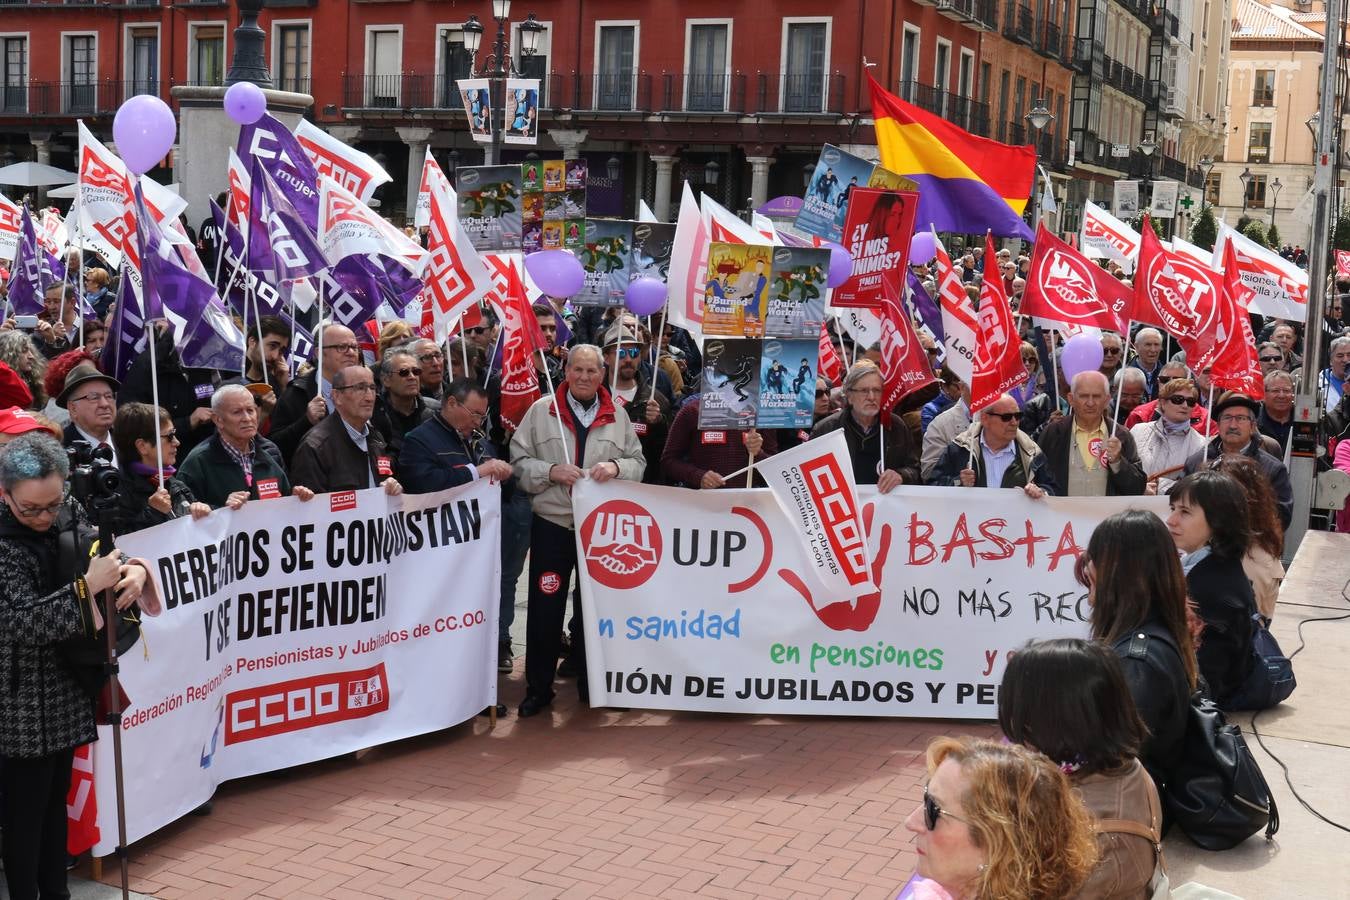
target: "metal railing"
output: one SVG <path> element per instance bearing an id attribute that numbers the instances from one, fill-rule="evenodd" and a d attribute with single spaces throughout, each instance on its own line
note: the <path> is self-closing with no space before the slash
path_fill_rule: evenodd
<path id="1" fill-rule="evenodd" d="M 131 93 L 156 93 L 157 84 L 108 80 L 94 82 L 76 81 L 52 82 L 30 82 L 26 84 L 0 87 L 0 117 L 70 117 L 112 114 Z"/>
<path id="2" fill-rule="evenodd" d="M 1179 181 L 1183 182 L 1187 180 L 1187 170 L 1185 164 L 1179 160 L 1168 156 L 1163 156 L 1161 164 L 1161 174 L 1163 178 Z"/>
<path id="3" fill-rule="evenodd" d="M 1027 4 L 1013 2 L 1008 0 L 1005 7 L 1005 12 L 1003 32 L 1004 36 L 1012 40 L 1031 46 L 1034 42 L 1034 17 L 1031 9 Z"/>
<path id="4" fill-rule="evenodd" d="M 990 118 L 989 105 L 933 86 L 915 81 L 904 81 L 899 84 L 899 96 L 924 110 L 940 116 L 970 132 L 985 137 L 990 136 Z"/>
<path id="5" fill-rule="evenodd" d="M 1061 50 L 1061 33 L 1059 27 L 1055 23 L 1047 21 L 1044 26 L 1040 48 L 1042 54 L 1050 58 L 1056 58 L 1060 56 Z"/>
<path id="6" fill-rule="evenodd" d="M 754 87 L 748 112 L 759 114 L 837 115 L 843 113 L 845 90 L 845 76 L 837 72 L 833 74 L 823 73 L 804 74 L 798 73 L 757 73 L 754 77 Z"/>

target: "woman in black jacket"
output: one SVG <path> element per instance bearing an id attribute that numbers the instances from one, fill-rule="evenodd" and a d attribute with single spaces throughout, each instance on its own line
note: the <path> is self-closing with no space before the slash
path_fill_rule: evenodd
<path id="1" fill-rule="evenodd" d="M 112 431 L 112 437 L 122 468 L 120 499 L 113 530 L 116 535 L 128 534 L 189 514 L 198 519 L 210 514 L 210 505 L 196 501 L 188 485 L 174 475 L 180 441 L 174 423 L 166 410 L 141 403 L 129 403 L 119 407 Z M 157 443 L 160 449 L 159 458 L 156 452 Z M 164 469 L 158 468 L 161 458 Z"/>
<path id="2" fill-rule="evenodd" d="M 1190 697 L 1197 685 L 1198 669 L 1187 608 L 1185 579 L 1169 531 L 1156 514 L 1141 510 L 1129 510 L 1109 516 L 1096 527 L 1075 569 L 1079 581 L 1088 589 L 1091 605 L 1090 634 L 1111 647 L 1119 657 L 1130 692 L 1149 733 L 1138 755 L 1160 792 L 1182 757 Z"/>
<path id="3" fill-rule="evenodd" d="M 1224 709 L 1243 685 L 1252 668 L 1253 615 L 1256 610 L 1253 591 L 1242 564 L 1250 542 L 1247 501 L 1241 485 L 1231 476 L 1218 471 L 1200 471 L 1181 479 L 1168 493 L 1171 509 L 1167 525 L 1181 554 L 1189 593 L 1204 626 L 1197 654 L 1200 672 L 1215 703 Z"/>

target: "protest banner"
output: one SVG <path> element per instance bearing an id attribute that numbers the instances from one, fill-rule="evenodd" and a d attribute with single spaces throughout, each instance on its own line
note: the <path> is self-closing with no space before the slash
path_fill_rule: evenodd
<path id="1" fill-rule="evenodd" d="M 21 208 L 0 194 L 0 262 L 12 262 L 17 256 L 19 237 L 21 229 Z"/>
<path id="2" fill-rule="evenodd" d="M 749 428 L 755 426 L 760 402 L 760 375 L 763 341 L 756 339 L 732 338 L 709 338 L 704 344 L 703 390 L 699 397 L 699 429 Z"/>
<path id="3" fill-rule="evenodd" d="M 818 348 L 818 341 L 814 339 L 786 340 L 767 338 L 762 343 L 759 404 L 755 423 L 758 428 L 810 429 L 813 424 Z"/>
<path id="4" fill-rule="evenodd" d="M 773 247 L 716 241 L 710 244 L 704 289 L 704 311 L 703 330 L 705 335 L 712 336 L 756 338 L 763 335 L 765 309 L 774 252 Z"/>
<path id="5" fill-rule="evenodd" d="M 853 189 L 872 187 L 911 191 L 919 189 L 916 182 L 887 170 L 876 164 L 842 150 L 838 147 L 828 143 L 823 146 L 816 166 L 811 176 L 801 208 L 796 217 L 795 226 L 799 232 L 829 241 L 842 242 L 847 211 Z"/>
<path id="6" fill-rule="evenodd" d="M 306 119 L 301 119 L 297 124 L 295 131 L 296 140 L 308 155 L 317 172 L 333 179 L 364 202 L 368 202 L 377 188 L 394 180 L 373 157 L 332 136 Z"/>
<path id="7" fill-rule="evenodd" d="M 901 285 L 907 268 L 910 239 L 914 232 L 918 202 L 918 193 L 869 189 L 855 189 L 852 193 L 844 230 L 845 248 L 849 251 L 853 264 L 849 278 L 831 293 L 831 305 L 837 308 L 858 306 L 876 309 L 882 305 L 884 298 L 883 279 L 890 279 L 895 286 Z"/>
<path id="8" fill-rule="evenodd" d="M 630 279 L 633 237 L 635 223 L 631 221 L 598 219 L 587 221 L 585 227 L 585 245 L 578 255 L 585 273 L 582 291 L 571 298 L 572 304 L 580 306 L 623 306 Z M 565 197 L 565 193 L 556 193 L 550 197 Z"/>
<path id="9" fill-rule="evenodd" d="M 1135 259 L 1139 251 L 1140 234 L 1128 225 L 1091 201 L 1086 201 L 1079 243 L 1083 255 L 1092 258 L 1115 259 L 1128 272 L 1133 270 Z"/>
<path id="10" fill-rule="evenodd" d="M 121 686 L 131 700 L 121 720 L 128 842 L 135 842 L 201 805 L 225 781 L 323 759 L 458 724 L 496 701 L 500 488 L 485 480 L 435 494 L 390 497 L 377 489 L 320 495 L 308 503 L 291 498 L 250 502 L 237 512 L 219 510 L 199 522 L 186 517 L 118 539 L 119 548 L 149 561 L 165 609 L 143 623 L 142 645 L 121 657 Z M 100 836 L 95 855 L 111 853 L 118 836 L 111 736 L 105 724 L 95 747 L 95 780 Z"/>
<path id="11" fill-rule="evenodd" d="M 1235 259 L 1242 281 L 1252 292 L 1250 307 L 1252 312 L 1293 321 L 1306 322 L 1309 287 L 1308 273 L 1277 253 L 1261 246 L 1221 221 L 1210 267 L 1222 269 L 1226 244 L 1232 242 L 1235 250 Z"/>
<path id="12" fill-rule="evenodd" d="M 1100 520 L 1126 507 L 1164 512 L 1166 498 L 1027 498 L 1022 491 L 902 486 L 883 496 L 865 485 L 858 493 L 880 593 L 854 605 L 830 594 L 804 593 L 791 584 L 813 566 L 798 529 L 766 490 L 692 491 L 614 481 L 602 484 L 584 480 L 573 489 L 592 704 L 741 713 L 995 718 L 997 686 L 1008 656 L 1030 640 L 1087 636 L 1088 592 L 1074 580 L 1074 563 Z"/>
<path id="13" fill-rule="evenodd" d="M 633 223 L 633 231 L 630 268 L 632 281 L 641 278 L 652 278 L 664 283 L 668 281 L 676 227 L 674 223 L 638 222 Z"/>
<path id="14" fill-rule="evenodd" d="M 456 170 L 456 187 L 458 191 L 459 217 L 475 248 L 480 251 L 520 251 L 522 246 L 521 169 L 519 165 L 460 167 Z"/>
<path id="15" fill-rule="evenodd" d="M 772 255 L 771 282 L 764 319 L 764 333 L 766 337 L 797 339 L 815 338 L 824 322 L 830 251 L 826 249 L 786 247 L 774 247 Z"/>

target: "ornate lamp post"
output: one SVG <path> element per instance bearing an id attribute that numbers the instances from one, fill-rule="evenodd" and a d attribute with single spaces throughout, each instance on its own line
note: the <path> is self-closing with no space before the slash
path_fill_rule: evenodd
<path id="1" fill-rule="evenodd" d="M 266 36 L 256 20 L 263 7 L 263 0 L 236 0 L 240 15 L 240 23 L 234 31 L 234 50 L 225 83 L 227 87 L 242 82 L 252 82 L 263 88 L 272 88 L 272 81 L 264 56 Z"/>
<path id="2" fill-rule="evenodd" d="M 492 137 L 485 159 L 486 165 L 498 164 L 502 143 L 502 136 L 508 120 L 505 108 L 505 82 L 507 78 L 521 75 L 511 56 L 507 24 L 510 16 L 511 0 L 492 0 L 492 18 L 497 22 L 497 30 L 491 53 L 483 59 L 481 65 L 471 66 L 473 76 L 489 79 L 493 110 Z M 537 53 L 539 38 L 545 28 L 531 12 L 520 26 L 522 55 L 528 58 Z M 474 14 L 462 26 L 464 46 L 472 61 L 476 59 L 485 31 L 484 27 Z"/>
<path id="3" fill-rule="evenodd" d="M 1040 142 L 1043 131 L 1054 118 L 1042 97 L 1034 101 L 1032 109 L 1022 117 L 1033 129 L 1034 135 L 1033 146 L 1035 150 L 1037 165 L 1033 173 L 1034 185 L 1040 184 L 1039 160 Z M 1041 200 L 1038 195 L 1044 190 L 1044 186 L 1040 186 L 1040 191 L 1033 189 L 1031 200 L 1034 204 L 1031 225 L 1033 236 L 1038 228 L 1041 209 Z"/>
<path id="4" fill-rule="evenodd" d="M 1244 167 L 1243 171 L 1238 177 L 1242 185 L 1243 198 L 1242 211 L 1241 215 L 1245 217 L 1248 205 L 1248 188 L 1254 176 L 1249 167 Z"/>
<path id="5" fill-rule="evenodd" d="M 1274 229 L 1275 221 L 1276 208 L 1278 200 L 1278 194 L 1282 188 L 1282 184 L 1277 176 L 1269 186 L 1273 194 L 1271 202 L 1271 208 L 1270 227 Z"/>
<path id="6" fill-rule="evenodd" d="M 1213 159 L 1207 155 L 1201 157 L 1197 164 L 1202 173 L 1202 203 L 1201 212 L 1203 213 L 1206 205 L 1208 190 L 1208 177 L 1214 165 Z"/>

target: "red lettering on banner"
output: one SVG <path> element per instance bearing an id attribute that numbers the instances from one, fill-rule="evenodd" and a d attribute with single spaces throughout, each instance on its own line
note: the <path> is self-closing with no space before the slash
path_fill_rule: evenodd
<path id="1" fill-rule="evenodd" d="M 866 563 L 866 545 L 855 499 L 848 487 L 848 481 L 836 458 L 831 455 L 808 461 L 802 465 L 801 471 L 812 500 L 819 511 L 826 536 L 849 584 L 854 586 L 867 583 L 870 579 Z"/>
<path id="2" fill-rule="evenodd" d="M 348 510 L 356 508 L 357 503 L 355 490 L 334 492 L 330 494 L 330 512 L 336 512 Z"/>
<path id="3" fill-rule="evenodd" d="M 957 551 L 964 551 L 968 564 L 973 567 L 980 561 L 999 561 L 1013 558 L 1019 550 L 1025 550 L 1024 563 L 1028 569 L 1037 565 L 1036 548 L 1038 544 L 1051 540 L 1051 536 L 1037 532 L 1034 524 L 1029 518 L 1023 521 L 1021 534 L 1016 537 L 1004 534 L 1008 527 L 1006 520 L 995 518 L 979 521 L 973 533 L 966 514 L 960 513 L 952 525 L 946 540 L 939 545 L 934 542 L 935 524 L 911 512 L 907 525 L 908 565 L 923 566 L 936 562 L 940 554 L 942 563 L 950 562 Z M 1083 550 L 1077 545 L 1071 522 L 1065 522 L 1059 533 L 1056 548 L 1046 559 L 1048 571 L 1054 571 L 1063 558 L 1070 557 L 1075 561 Z"/>
<path id="4" fill-rule="evenodd" d="M 321 674 L 279 683 L 251 687 L 227 694 L 225 746 L 233 744 L 370 716 L 388 710 L 390 693 L 384 663 L 362 670 Z"/>

